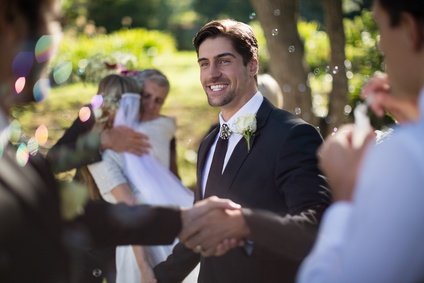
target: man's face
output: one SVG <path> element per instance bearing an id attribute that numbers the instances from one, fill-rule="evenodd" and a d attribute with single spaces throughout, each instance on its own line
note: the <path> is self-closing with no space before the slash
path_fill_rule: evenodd
<path id="1" fill-rule="evenodd" d="M 143 90 L 141 106 L 143 108 L 141 109 L 142 121 L 147 121 L 152 120 L 160 116 L 160 112 L 165 101 L 169 91 L 167 87 L 163 87 L 159 85 L 153 80 L 146 79 L 143 83 Z"/>
<path id="2" fill-rule="evenodd" d="M 244 98 L 255 93 L 255 87 L 254 76 L 257 72 L 257 60 L 253 60 L 244 66 L 242 56 L 236 52 L 228 38 L 221 37 L 215 38 L 207 38 L 199 47 L 198 58 L 198 62 L 200 69 L 200 80 L 205 91 L 210 105 L 214 107 L 221 107 L 222 110 L 229 109 L 235 109 L 241 107 L 245 102 Z"/>
<path id="3" fill-rule="evenodd" d="M 421 85 L 418 85 L 414 75 L 417 64 L 417 58 L 414 54 L 413 43 L 410 34 L 411 34 L 410 25 L 406 24 L 403 17 L 397 26 L 391 26 L 389 15 L 385 9 L 380 5 L 378 0 L 374 2 L 373 12 L 375 20 L 379 28 L 380 38 L 379 46 L 381 51 L 384 55 L 384 59 L 386 67 L 386 71 L 389 77 L 393 95 L 401 99 L 400 95 L 405 94 L 417 94 Z"/>

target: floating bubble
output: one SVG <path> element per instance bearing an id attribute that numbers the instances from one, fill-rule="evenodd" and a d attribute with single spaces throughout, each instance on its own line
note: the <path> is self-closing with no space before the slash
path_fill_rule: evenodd
<path id="1" fill-rule="evenodd" d="M 21 136 L 21 126 L 18 120 L 13 120 L 9 125 L 7 133 L 8 134 L 8 138 L 11 143 L 15 143 L 18 142 Z"/>
<path id="2" fill-rule="evenodd" d="M 337 66 L 335 66 L 332 71 L 333 74 L 337 74 L 339 70 L 339 67 Z"/>
<path id="3" fill-rule="evenodd" d="M 50 83 L 49 79 L 41 79 L 37 81 L 37 82 L 34 86 L 34 95 L 35 101 L 39 102 L 45 99 L 48 95 L 50 91 Z"/>
<path id="4" fill-rule="evenodd" d="M 301 113 L 302 112 L 300 107 L 296 107 L 295 109 L 295 113 L 296 115 L 300 115 Z"/>
<path id="5" fill-rule="evenodd" d="M 330 71 L 330 67 L 328 64 L 325 68 L 325 72 L 329 73 L 328 72 Z"/>
<path id="6" fill-rule="evenodd" d="M 60 84 L 66 81 L 70 76 L 72 72 L 72 62 L 68 61 L 66 62 L 59 63 L 54 69 L 53 72 L 53 77 L 56 84 Z"/>
<path id="7" fill-rule="evenodd" d="M 288 51 L 289 49 L 289 53 L 294 53 L 295 51 L 295 46 L 291 45 L 290 47 L 289 45 Z"/>
<path id="8" fill-rule="evenodd" d="M 21 93 L 25 86 L 26 81 L 25 77 L 20 77 L 16 80 L 15 85 L 15 90 L 17 94 Z"/>
<path id="9" fill-rule="evenodd" d="M 315 68 L 314 71 L 313 71 L 316 76 L 318 76 L 320 73 L 320 69 L 319 68 Z"/>
<path id="10" fill-rule="evenodd" d="M 79 60 L 78 65 L 79 68 L 85 69 L 88 65 L 89 64 L 89 60 L 88 60 L 84 58 L 84 59 Z"/>
<path id="11" fill-rule="evenodd" d="M 27 163 L 29 159 L 29 152 L 27 146 L 23 143 L 21 143 L 17 150 L 16 155 L 16 160 L 18 164 L 22 167 L 24 167 Z"/>
<path id="12" fill-rule="evenodd" d="M 147 50 L 147 54 L 150 58 L 151 57 L 157 56 L 159 52 L 157 48 L 155 47 L 151 47 Z"/>
<path id="13" fill-rule="evenodd" d="M 256 17 L 256 13 L 252 13 L 249 15 L 249 19 L 251 20 L 254 20 Z"/>
<path id="14" fill-rule="evenodd" d="M 44 145 L 47 141 L 48 137 L 48 130 L 46 126 L 45 125 L 41 125 L 36 129 L 35 133 L 35 137 L 37 141 L 40 145 Z"/>
<path id="15" fill-rule="evenodd" d="M 12 63 L 12 68 L 13 74 L 19 77 L 24 77 L 28 76 L 30 72 L 34 62 L 34 52 L 25 51 L 24 52 L 20 52 L 14 59 Z"/>
<path id="16" fill-rule="evenodd" d="M 281 15 L 281 11 L 279 9 L 275 9 L 277 10 L 274 10 L 274 16 L 280 16 Z"/>
<path id="17" fill-rule="evenodd" d="M 328 115 L 325 119 L 325 123 L 327 124 L 331 124 L 332 120 L 333 119 L 329 116 Z"/>
<path id="18" fill-rule="evenodd" d="M 346 76 L 348 79 L 352 79 L 354 75 L 353 76 L 353 72 L 349 71 L 346 72 Z"/>
<path id="19" fill-rule="evenodd" d="M 191 163 L 194 164 L 196 163 L 197 159 L 197 153 L 195 151 L 191 150 L 187 150 L 184 155 L 185 159 L 186 160 Z"/>
<path id="20" fill-rule="evenodd" d="M 100 269 L 94 269 L 92 272 L 93 276 L 96 277 L 100 277 L 102 274 L 102 270 Z"/>
<path id="21" fill-rule="evenodd" d="M 271 32 L 272 36 L 277 36 L 278 34 L 278 29 L 275 28 L 274 30 L 273 28 Z"/>
<path id="22" fill-rule="evenodd" d="M 344 113 L 346 116 L 350 114 L 352 111 L 352 107 L 349 105 L 345 105 L 344 109 Z"/>
<path id="23" fill-rule="evenodd" d="M 352 64 L 350 60 L 346 59 L 344 62 L 344 64 L 346 68 L 347 69 L 351 69 L 352 68 Z"/>
<path id="24" fill-rule="evenodd" d="M 304 83 L 303 85 L 302 83 L 298 85 L 298 90 L 301 92 L 305 92 L 306 91 L 306 87 Z"/>
<path id="25" fill-rule="evenodd" d="M 349 84 L 348 89 L 350 93 L 354 93 L 356 89 L 355 86 L 351 85 L 350 86 Z"/>
<path id="26" fill-rule="evenodd" d="M 286 93 L 287 93 L 291 92 L 291 86 L 288 84 L 284 84 L 283 87 L 283 92 Z"/>
<path id="27" fill-rule="evenodd" d="M 55 46 L 55 41 L 54 36 L 50 35 L 43 35 L 37 42 L 35 48 L 35 56 L 36 60 L 40 63 L 48 61 L 54 52 Z"/>
<path id="28" fill-rule="evenodd" d="M 91 104 L 94 109 L 101 107 L 101 106 L 103 103 L 103 96 L 99 94 L 95 95 L 94 95 L 91 100 Z"/>
<path id="29" fill-rule="evenodd" d="M 39 149 L 39 144 L 36 138 L 35 137 L 31 137 L 28 142 L 27 145 L 27 146 L 29 153 L 30 154 L 34 156 L 36 155 Z"/>
<path id="30" fill-rule="evenodd" d="M 86 122 L 90 117 L 91 116 L 91 112 L 89 108 L 90 107 L 85 106 L 81 108 L 79 112 L 79 118 L 82 122 Z"/>

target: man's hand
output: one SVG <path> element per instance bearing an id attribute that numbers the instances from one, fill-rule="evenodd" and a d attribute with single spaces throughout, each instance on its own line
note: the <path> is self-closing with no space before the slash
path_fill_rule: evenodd
<path id="1" fill-rule="evenodd" d="M 144 154 L 149 153 L 151 146 L 146 135 L 137 132 L 130 128 L 123 126 L 119 126 L 103 130 L 101 133 L 100 141 L 102 150 L 111 149 L 118 152 L 126 152 L 135 154 L 139 156 Z"/>
<path id="2" fill-rule="evenodd" d="M 189 248 L 205 256 L 220 255 L 224 253 L 230 248 L 241 245 L 243 241 L 250 233 L 239 206 L 231 201 L 215 197 L 211 197 L 195 204 L 194 207 L 183 211 L 182 217 L 183 219 L 183 229 L 180 235 L 180 240 Z M 216 247 L 220 244 L 220 248 L 217 253 Z"/>
<path id="3" fill-rule="evenodd" d="M 359 168 L 364 153 L 370 142 L 376 139 L 373 131 L 369 132 L 362 146 L 358 148 L 355 148 L 352 143 L 352 136 L 354 125 L 344 125 L 332 136 L 328 137 L 318 150 L 319 166 L 324 174 L 328 177 L 328 181 L 331 188 L 334 201 L 351 201 L 351 200 L 356 182 Z"/>
<path id="4" fill-rule="evenodd" d="M 419 118 L 418 102 L 414 100 L 399 99 L 392 91 L 389 79 L 386 73 L 377 72 L 362 89 L 361 93 L 361 97 L 367 100 L 367 103 L 372 111 L 379 117 L 383 117 L 386 111 L 393 115 L 397 122 L 402 123 L 415 120 Z"/>

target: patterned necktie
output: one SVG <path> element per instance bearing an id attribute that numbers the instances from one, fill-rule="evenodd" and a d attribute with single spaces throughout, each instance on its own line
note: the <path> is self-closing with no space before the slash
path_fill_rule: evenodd
<path id="1" fill-rule="evenodd" d="M 205 191 L 205 198 L 206 198 L 212 195 L 216 192 L 216 187 L 219 183 L 222 173 L 224 161 L 226 153 L 228 146 L 228 142 L 230 135 L 231 137 L 232 132 L 226 124 L 223 124 L 221 128 L 220 134 L 217 142 L 207 181 Z"/>

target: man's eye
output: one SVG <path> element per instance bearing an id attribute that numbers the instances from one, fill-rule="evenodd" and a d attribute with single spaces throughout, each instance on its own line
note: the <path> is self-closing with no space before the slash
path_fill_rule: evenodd
<path id="1" fill-rule="evenodd" d="M 201 68 L 206 67 L 209 65 L 207 62 L 201 62 L 199 65 Z"/>

